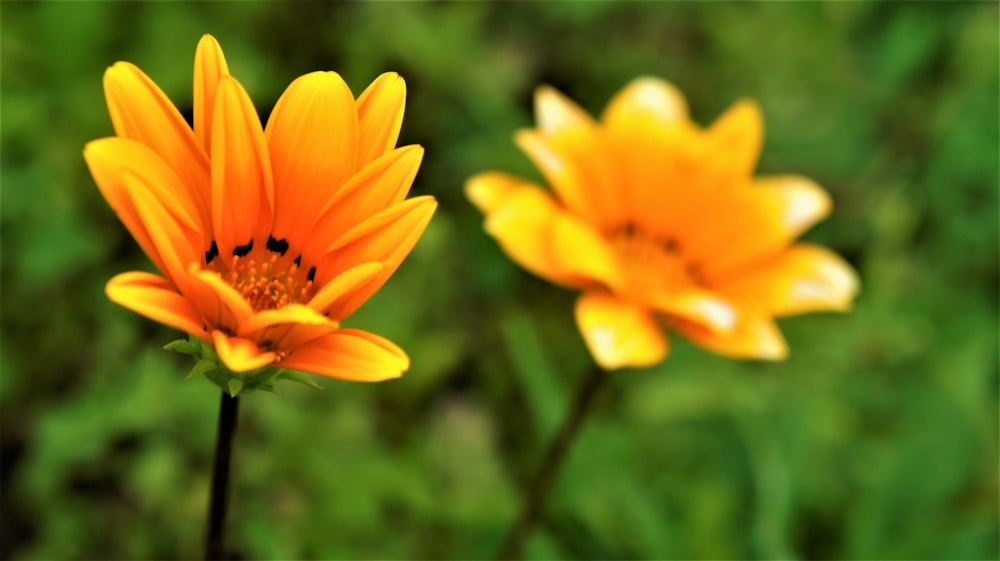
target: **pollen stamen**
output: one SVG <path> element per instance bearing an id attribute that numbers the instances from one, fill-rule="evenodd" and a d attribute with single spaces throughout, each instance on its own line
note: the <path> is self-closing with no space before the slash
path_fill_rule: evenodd
<path id="1" fill-rule="evenodd" d="M 301 274 L 300 259 L 290 260 L 284 257 L 285 252 L 274 251 L 275 243 L 270 243 L 266 251 L 252 252 L 253 241 L 236 249 L 229 266 L 217 260 L 213 264 L 215 269 L 250 305 L 254 312 L 276 309 L 290 304 L 306 302 L 312 294 L 315 267 L 311 268 L 308 278 Z"/>
<path id="2" fill-rule="evenodd" d="M 610 228 L 606 231 L 606 238 L 616 254 L 630 284 L 628 290 L 640 298 L 654 292 L 673 291 L 692 284 L 704 287 L 703 277 L 698 273 L 698 266 L 689 257 L 684 255 L 682 244 L 673 236 L 647 230 L 630 221 Z"/>

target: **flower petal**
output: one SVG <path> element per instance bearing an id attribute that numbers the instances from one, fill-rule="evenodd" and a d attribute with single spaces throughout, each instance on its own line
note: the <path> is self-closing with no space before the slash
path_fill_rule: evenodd
<path id="1" fill-rule="evenodd" d="M 548 195 L 536 188 L 523 187 L 510 195 L 504 203 L 498 205 L 486 217 L 485 230 L 496 239 L 506 253 L 514 260 L 533 273 L 556 283 L 572 287 L 585 287 L 600 283 L 611 288 L 621 286 L 621 274 L 617 260 L 604 240 L 591 227 L 575 217 L 559 209 Z"/>
<path id="2" fill-rule="evenodd" d="M 333 72 L 312 72 L 292 82 L 275 105 L 265 131 L 274 177 L 275 200 L 274 237 L 296 243 L 307 239 L 319 212 L 356 170 L 358 147 L 358 118 L 353 95 L 341 77 Z"/>
<path id="3" fill-rule="evenodd" d="M 240 83 L 231 77 L 225 76 L 220 79 L 214 113 L 212 144 L 212 213 L 214 236 L 221 257 L 227 262 L 231 261 L 234 249 L 256 239 L 261 244 L 270 232 L 274 193 L 269 157 L 263 132 L 254 106 Z"/>
<path id="4" fill-rule="evenodd" d="M 126 308 L 158 322 L 202 338 L 208 338 L 204 328 L 204 321 L 201 315 L 188 299 L 181 295 L 170 281 L 156 275 L 144 272 L 127 272 L 115 276 L 106 285 L 106 294 L 110 300 Z"/>
<path id="5" fill-rule="evenodd" d="M 503 205 L 523 189 L 528 188 L 540 189 L 535 185 L 518 177 L 502 172 L 484 172 L 471 177 L 467 181 L 465 185 L 465 194 L 472 204 L 484 213 L 489 213 Z"/>
<path id="6" fill-rule="evenodd" d="M 309 307 L 297 304 L 292 304 L 275 309 L 258 312 L 251 317 L 240 323 L 238 334 L 241 337 L 253 338 L 253 335 L 267 328 L 275 325 L 292 323 L 306 325 L 330 325 L 335 328 L 336 324 L 321 314 Z"/>
<path id="7" fill-rule="evenodd" d="M 688 122 L 688 110 L 686 101 L 682 93 L 670 83 L 654 77 L 640 77 L 633 80 L 614 96 L 606 108 L 602 118 L 605 125 L 610 128 L 626 132 L 636 127 L 655 126 L 663 128 Z"/>
<path id="8" fill-rule="evenodd" d="M 597 126 L 593 119 L 581 108 L 574 102 L 553 88 L 546 86 L 540 86 L 535 93 L 535 114 L 539 129 L 546 134 L 575 133 L 586 131 L 592 131 Z"/>
<path id="9" fill-rule="evenodd" d="M 104 90 L 110 114 L 117 136 L 133 139 L 146 145 L 163 159 L 181 177 L 181 187 L 203 212 L 202 223 L 209 224 L 209 166 L 208 159 L 193 132 L 178 111 L 159 87 L 134 65 L 119 61 L 106 71 L 104 77 Z"/>
<path id="10" fill-rule="evenodd" d="M 738 311 L 735 306 L 722 297 L 705 290 L 689 287 L 675 294 L 656 294 L 652 299 L 651 304 L 655 309 L 700 325 L 714 332 L 725 333 L 732 331 L 738 322 Z"/>
<path id="11" fill-rule="evenodd" d="M 653 315 L 644 308 L 603 293 L 588 293 L 578 299 L 576 307 L 576 320 L 587 345 L 596 362 L 604 369 L 611 370 L 626 367 L 644 367 L 659 363 L 667 356 L 668 343 Z"/>
<path id="12" fill-rule="evenodd" d="M 807 178 L 796 176 L 776 176 L 756 179 L 750 186 L 716 196 L 712 213 L 728 219 L 706 221 L 690 232 L 686 242 L 690 254 L 698 257 L 702 271 L 707 278 L 716 283 L 723 282 L 762 261 L 773 257 L 786 248 L 799 235 L 830 212 L 832 206 L 829 196 L 823 189 Z"/>
<path id="13" fill-rule="evenodd" d="M 407 200 L 378 213 L 346 233 L 329 247 L 318 266 L 317 283 L 322 284 L 352 268 L 364 263 L 374 261 L 382 262 L 386 267 L 370 281 L 355 289 L 348 298 L 338 301 L 336 306 L 332 305 L 326 309 L 335 318 L 345 318 L 358 308 L 388 280 L 412 249 L 426 228 L 437 207 L 437 202 L 429 195 Z"/>
<path id="14" fill-rule="evenodd" d="M 261 352 L 257 344 L 250 340 L 238 337 L 230 337 L 220 331 L 216 330 L 211 333 L 216 352 L 228 369 L 234 372 L 243 372 L 257 369 L 272 364 L 276 357 L 275 352 Z"/>
<path id="15" fill-rule="evenodd" d="M 858 291 L 858 279 L 852 268 L 839 256 L 825 248 L 809 244 L 797 244 L 770 261 L 720 287 L 719 291 L 738 301 L 757 302 L 770 313 L 779 316 L 796 314 L 814 311 L 848 311 Z"/>
<path id="16" fill-rule="evenodd" d="M 339 274 L 322 287 L 308 303 L 309 307 L 318 312 L 330 313 L 332 317 L 339 320 L 346 316 L 340 315 L 339 304 L 351 296 L 354 291 L 376 278 L 385 268 L 385 264 L 380 262 L 369 262 L 358 265 Z"/>
<path id="17" fill-rule="evenodd" d="M 374 382 L 398 377 L 409 368 L 409 358 L 400 348 L 388 340 L 373 334 L 358 330 L 344 329 L 314 339 L 300 346 L 289 354 L 278 366 L 353 381 Z"/>
<path id="18" fill-rule="evenodd" d="M 160 268 L 161 264 L 154 255 L 150 239 L 133 206 L 124 179 L 126 172 L 140 178 L 138 185 L 145 189 L 185 232 L 187 243 L 197 249 L 205 244 L 205 237 L 196 203 L 182 186 L 182 181 L 177 175 L 162 159 L 146 146 L 134 140 L 112 137 L 89 142 L 84 149 L 84 157 L 103 196 L 145 252 Z"/>
<path id="19" fill-rule="evenodd" d="M 359 124 L 359 148 L 357 165 L 360 169 L 393 149 L 397 142 L 402 123 L 405 103 L 406 89 L 404 80 L 395 72 L 387 72 L 376 78 L 357 99 L 357 108 Z"/>
<path id="20" fill-rule="evenodd" d="M 253 309 L 244 297 L 232 286 L 224 281 L 217 272 L 209 270 L 202 270 L 196 265 L 192 265 L 189 269 L 189 275 L 197 284 L 201 290 L 198 305 L 204 315 L 212 320 L 211 326 L 216 327 L 225 326 L 232 331 L 253 315 Z"/>
<path id="21" fill-rule="evenodd" d="M 740 100 L 719 117 L 706 132 L 707 139 L 713 146 L 713 152 L 723 157 L 727 168 L 738 177 L 750 177 L 757 163 L 763 143 L 764 131 L 763 118 L 759 104 L 750 100 Z"/>
<path id="22" fill-rule="evenodd" d="M 693 342 L 715 353 L 734 358 L 773 360 L 784 360 L 788 353 L 787 345 L 779 329 L 769 315 L 752 307 L 745 307 L 739 312 L 737 325 L 730 331 L 725 333 L 711 330 L 697 324 L 675 319 L 674 328 Z"/>
<path id="23" fill-rule="evenodd" d="M 206 153 L 211 155 L 211 147 L 213 116 L 217 88 L 222 77 L 230 75 L 227 63 L 220 45 L 210 34 L 204 34 L 198 44 L 195 55 L 194 74 L 194 131 Z"/>
<path id="24" fill-rule="evenodd" d="M 403 200 L 410 188 L 418 171 L 424 152 L 421 146 L 407 146 L 391 152 L 371 163 L 352 177 L 336 195 L 329 200 L 317 219 L 309 238 L 303 246 L 303 254 L 310 256 L 318 255 L 349 230 L 366 219 Z"/>

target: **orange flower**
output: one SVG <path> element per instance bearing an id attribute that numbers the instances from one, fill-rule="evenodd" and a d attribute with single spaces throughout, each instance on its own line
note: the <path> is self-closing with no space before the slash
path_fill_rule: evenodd
<path id="1" fill-rule="evenodd" d="M 576 321 L 597 364 L 607 369 L 647 366 L 663 360 L 669 349 L 662 327 L 677 331 L 699 345 L 725 356 L 782 360 L 787 354 L 786 345 L 772 318 L 811 311 L 848 309 L 858 289 L 855 273 L 840 257 L 822 247 L 793 241 L 799 234 L 831 211 L 829 196 L 813 182 L 800 176 L 752 177 L 762 143 L 762 117 L 756 103 L 739 101 L 707 130 L 690 122 L 684 98 L 672 85 L 654 78 L 638 78 L 616 95 L 598 123 L 564 96 L 545 86 L 536 91 L 537 129 L 518 132 L 516 142 L 542 171 L 555 196 L 525 180 L 495 171 L 471 177 L 465 189 L 470 200 L 486 214 L 485 227 L 511 258 L 533 273 L 555 283 L 584 291 L 576 306 Z"/>
<path id="2" fill-rule="evenodd" d="M 410 366 L 408 356 L 394 344 L 374 334 L 340 327 L 340 323 L 381 287 L 417 242 L 437 206 L 430 196 L 404 200 L 424 155 L 421 146 L 395 147 L 403 115 L 405 84 L 394 72 L 381 75 L 356 99 L 338 73 L 314 72 L 292 81 L 277 103 L 264 130 L 244 87 L 230 74 L 219 44 L 206 34 L 197 47 L 194 74 L 194 125 L 191 129 L 163 92 L 137 67 L 120 61 L 106 71 L 103 84 L 117 137 L 94 140 L 84 148 L 84 157 L 104 197 L 163 276 L 142 272 L 126 272 L 111 279 L 106 288 L 109 299 L 147 317 L 194 335 L 212 347 L 231 372 L 245 372 L 271 366 L 360 381 L 375 381 L 399 376 Z"/>

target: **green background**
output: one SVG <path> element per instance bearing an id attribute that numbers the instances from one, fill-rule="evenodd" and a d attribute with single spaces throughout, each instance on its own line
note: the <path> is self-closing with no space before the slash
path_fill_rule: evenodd
<path id="1" fill-rule="evenodd" d="M 357 93 L 381 71 L 396 70 L 407 80 L 409 96 L 401 143 L 421 143 L 428 152 L 412 192 L 437 196 L 441 207 L 420 243 L 392 281 L 347 324 L 389 336 L 410 352 L 414 366 L 402 379 L 372 386 L 318 378 L 324 392 L 289 383 L 243 399 L 235 452 L 228 542 L 239 558 L 474 559 L 492 556 L 517 509 L 519 493 L 591 362 L 571 317 L 575 295 L 530 276 L 504 257 L 461 192 L 466 177 L 490 168 L 539 177 L 511 140 L 513 131 L 532 124 L 531 91 L 548 82 L 597 114 L 614 92 L 640 73 L 664 77 L 686 92 L 694 119 L 707 124 L 737 98 L 752 97 L 762 104 L 768 132 L 759 172 L 795 172 L 814 178 L 832 193 L 836 212 L 804 237 L 837 250 L 858 269 L 863 288 L 853 313 L 812 315 L 780 321 L 792 352 L 784 363 L 735 362 L 708 354 L 675 337 L 670 359 L 652 370 L 616 372 L 577 441 L 525 555 L 545 559 L 627 558 L 992 559 L 998 558 L 998 12 L 997 3 L 448 3 L 2 3 L 2 62 L 2 487 L 0 557 L 18 559 L 188 559 L 200 556 L 219 391 L 204 379 L 185 381 L 186 358 L 159 349 L 178 334 L 108 302 L 102 288 L 113 274 L 151 266 L 94 187 L 80 153 L 86 141 L 112 134 L 101 87 L 103 69 L 119 59 L 140 65 L 189 116 L 193 53 L 201 34 L 214 33 L 263 116 L 294 77 L 320 68 L 339 71 Z"/>

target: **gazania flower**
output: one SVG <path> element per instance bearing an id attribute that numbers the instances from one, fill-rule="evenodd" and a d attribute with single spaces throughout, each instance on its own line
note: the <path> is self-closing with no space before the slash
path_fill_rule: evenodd
<path id="1" fill-rule="evenodd" d="M 103 82 L 116 137 L 92 141 L 84 150 L 85 159 L 102 194 L 162 275 L 130 271 L 112 278 L 105 289 L 110 299 L 140 314 L 200 338 L 232 372 L 245 372 L 271 366 L 361 381 L 374 381 L 398 376 L 409 367 L 408 356 L 392 342 L 371 333 L 340 327 L 340 322 L 367 300 L 394 272 L 422 234 L 437 205 L 431 196 L 404 200 L 424 154 L 420 146 L 395 147 L 403 115 L 405 88 L 402 78 L 392 73 L 381 75 L 356 99 L 338 73 L 318 71 L 298 78 L 283 92 L 264 129 L 245 89 L 229 72 L 222 50 L 213 38 L 205 35 L 197 47 L 194 72 L 194 124 L 191 128 L 163 92 L 137 67 L 121 61 L 108 69 Z"/>
<path id="2" fill-rule="evenodd" d="M 736 104 L 706 130 L 689 121 L 684 98 L 673 86 L 655 78 L 638 78 L 616 95 L 598 123 L 564 96 L 544 86 L 536 94 L 537 129 L 518 132 L 515 140 L 541 170 L 554 194 L 522 179 L 496 171 L 471 177 L 465 191 L 474 204 L 486 214 L 485 227 L 514 261 L 545 279 L 583 292 L 576 305 L 576 321 L 595 360 L 605 369 L 656 364 L 669 352 L 663 328 L 678 332 L 699 345 L 722 355 L 779 360 L 787 355 L 787 347 L 773 318 L 817 310 L 847 310 L 858 288 L 853 270 L 834 253 L 812 244 L 794 243 L 796 237 L 831 211 L 830 198 L 818 185 L 801 176 L 753 177 L 753 172 L 762 143 L 762 118 L 758 106 L 746 100 Z"/>

